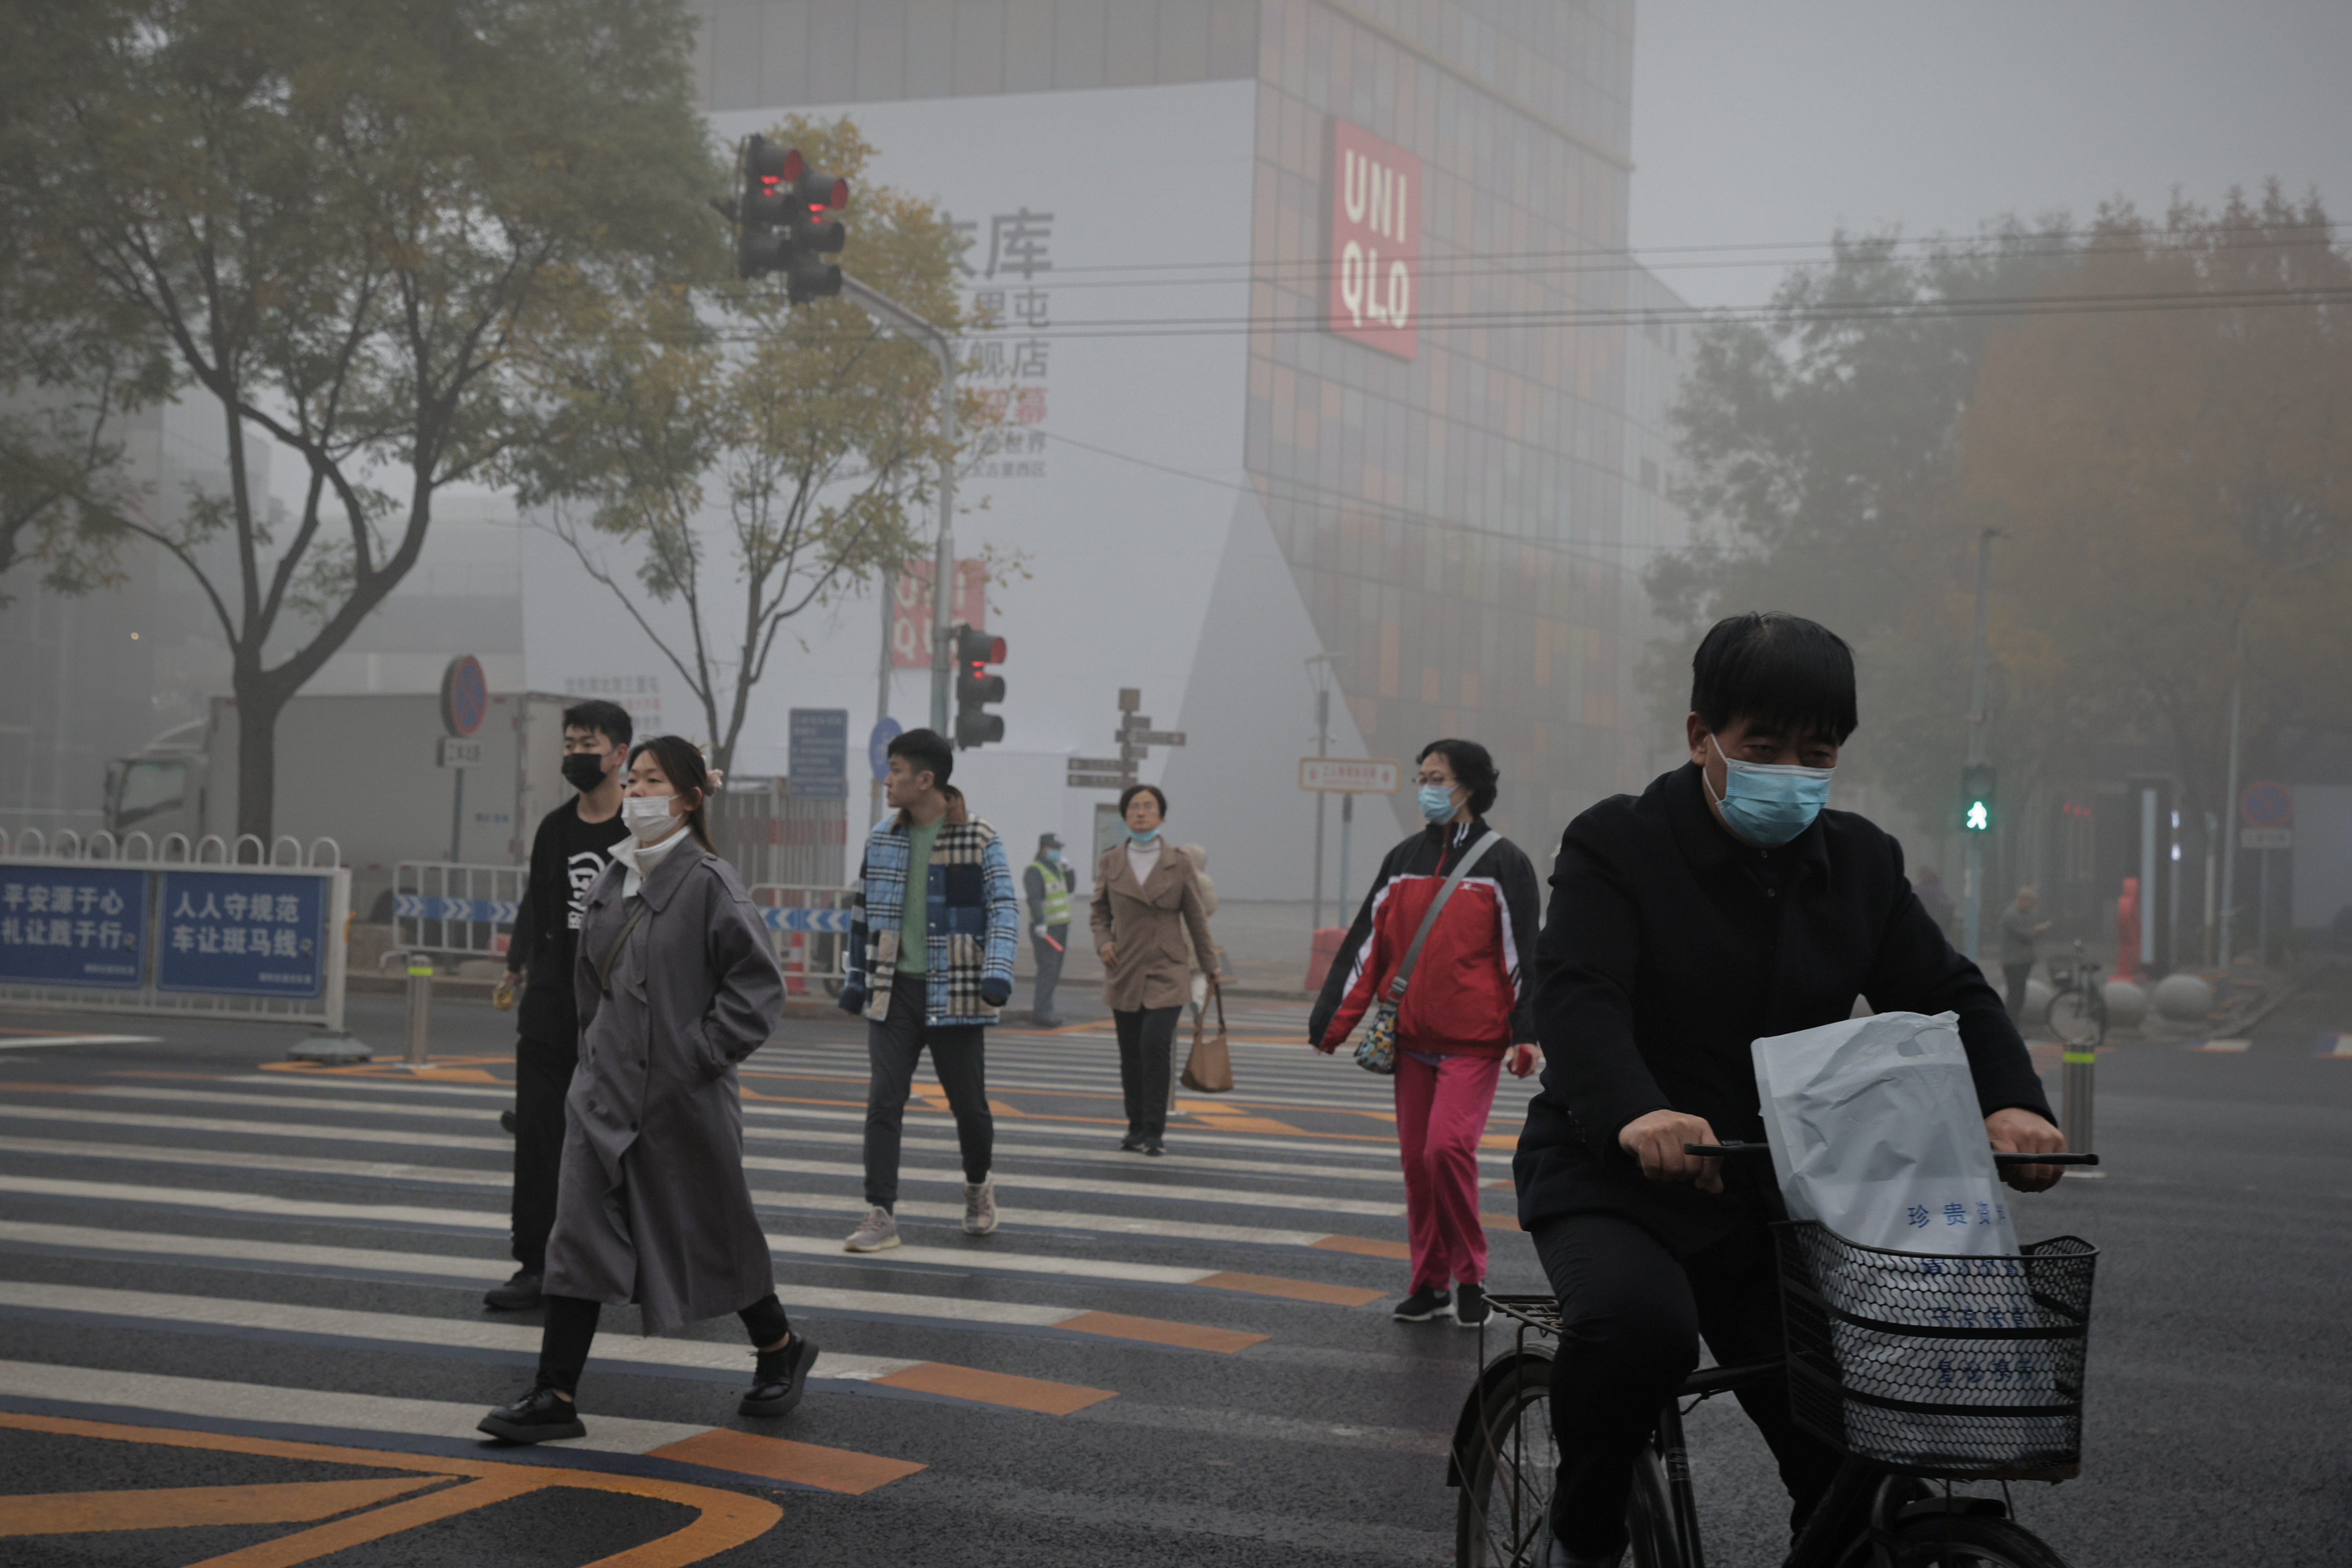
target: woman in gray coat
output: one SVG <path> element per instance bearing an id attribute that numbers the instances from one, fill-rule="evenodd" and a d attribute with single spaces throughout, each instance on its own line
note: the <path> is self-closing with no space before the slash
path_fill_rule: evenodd
<path id="1" fill-rule="evenodd" d="M 1104 851 L 1097 864 L 1089 925 L 1105 971 L 1104 995 L 1114 1015 L 1129 1128 L 1120 1149 L 1160 1156 L 1172 1089 L 1172 1045 L 1179 1018 L 1190 995 L 1194 952 L 1203 955 L 1213 988 L 1214 955 L 1198 871 L 1192 858 L 1165 843 L 1160 833 L 1166 811 L 1165 796 L 1156 785 L 1136 784 L 1123 793 L 1118 805 L 1127 827 L 1127 840 Z"/>
<path id="2" fill-rule="evenodd" d="M 818 1348 L 793 1331 L 773 1289 L 771 1258 L 743 1177 L 737 1063 L 765 1042 L 780 1015 L 784 985 L 762 922 L 729 865 L 711 851 L 702 816 L 711 782 L 698 750 L 667 735 L 640 743 L 632 753 L 622 815 L 633 836 L 588 890 L 582 917 L 575 982 L 582 1026 L 580 1060 L 566 1100 L 566 1134 L 544 1279 L 546 1321 L 536 1387 L 526 1396 L 486 1416 L 479 1429 L 517 1444 L 585 1436 L 573 1397 L 604 1303 L 638 1303 L 648 1332 L 734 1310 L 757 1352 L 752 1387 L 738 1406 L 743 1415 L 781 1415 L 797 1404 Z"/>

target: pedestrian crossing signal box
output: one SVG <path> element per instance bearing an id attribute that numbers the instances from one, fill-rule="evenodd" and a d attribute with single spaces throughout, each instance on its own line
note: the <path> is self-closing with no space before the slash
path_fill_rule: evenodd
<path id="1" fill-rule="evenodd" d="M 1963 772 L 1960 826 L 1963 831 L 1977 833 L 1989 832 L 1993 823 L 1995 798 L 1996 770 L 1991 764 L 1969 764 Z"/>

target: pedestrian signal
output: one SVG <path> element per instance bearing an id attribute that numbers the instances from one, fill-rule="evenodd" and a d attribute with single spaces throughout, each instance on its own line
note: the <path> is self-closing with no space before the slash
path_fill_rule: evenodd
<path id="1" fill-rule="evenodd" d="M 986 667 L 1005 661 L 1006 641 L 972 627 L 960 626 L 955 629 L 958 667 L 955 742 L 962 749 L 975 749 L 985 744 L 1001 742 L 1005 732 L 1002 715 L 987 711 L 986 705 L 1003 701 L 1006 689 L 1003 676 L 989 674 Z"/>
<path id="2" fill-rule="evenodd" d="M 1996 769 L 1990 764 L 1967 764 L 1963 772 L 1960 825 L 1963 831 L 1980 833 L 1990 831 L 1993 822 Z"/>

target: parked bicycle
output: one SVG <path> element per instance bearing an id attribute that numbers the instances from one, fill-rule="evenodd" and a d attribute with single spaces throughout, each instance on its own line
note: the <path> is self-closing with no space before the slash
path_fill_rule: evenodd
<path id="1" fill-rule="evenodd" d="M 2017 1257 L 1941 1257 L 1857 1246 L 1809 1221 L 1775 1226 L 1788 1350 L 1784 1360 L 1696 1371 L 1666 1404 L 1637 1463 L 1626 1518 L 1633 1568 L 1706 1568 L 1683 1417 L 1701 1401 L 1786 1378 L 1796 1423 L 1845 1455 L 1835 1479 L 1792 1547 L 1783 1568 L 2067 1568 L 2058 1552 L 2014 1521 L 2008 1481 L 2063 1479 L 2078 1474 L 2084 1362 L 2095 1248 L 2071 1236 L 2029 1245 Z M 1457 1421 L 1446 1480 L 1458 1489 L 1456 1562 L 1460 1568 L 1540 1568 L 1549 1551 L 1550 1506 L 1559 1458 L 1550 1407 L 1553 1342 L 1560 1333 L 1559 1303 L 1550 1296 L 1490 1295 L 1493 1324 L 1512 1323 L 1513 1345 L 1489 1362 L 1481 1328 L 1482 1373 Z M 1995 1155 L 1997 1164 L 2097 1164 L 2096 1154 Z M 1764 1144 L 1686 1145 L 1692 1154 L 1759 1153 Z M 1956 1482 L 2000 1482 L 2000 1497 L 1955 1491 Z"/>
<path id="2" fill-rule="evenodd" d="M 2045 1020 L 2053 1037 L 2072 1050 L 2092 1050 L 2104 1042 L 2110 1021 L 2100 967 L 2086 957 L 2083 941 L 2074 942 L 2072 959 L 2053 959 L 2050 967 L 2053 994 L 2045 1010 Z"/>

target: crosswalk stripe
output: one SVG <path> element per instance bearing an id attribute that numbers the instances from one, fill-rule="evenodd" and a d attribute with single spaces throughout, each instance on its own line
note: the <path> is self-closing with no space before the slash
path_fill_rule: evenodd
<path id="1" fill-rule="evenodd" d="M 0 1103 L 0 1119 L 299 1140 L 393 1143 L 435 1148 L 509 1151 L 511 1139 L 313 1123 L 290 1123 Z M 1055 1176 L 1047 1183 L 1055 1191 L 1148 1201 L 1202 1203 L 1389 1217 L 1403 1215 L 1402 1204 L 1326 1196 L 1319 1194 L 1280 1194 L 1146 1181 L 1117 1182 Z M 745 1170 L 864 1179 L 864 1164 L 746 1154 Z M 964 1184 L 961 1170 L 903 1168 L 901 1183 Z M 1272 1172 L 1305 1179 L 1342 1173 L 1276 1165 Z M 1026 1156 L 999 1144 L 998 1155 Z M 1134 1169 L 1137 1162 L 1130 1159 L 1121 1168 Z M 1061 1153 L 1047 1152 L 1046 1158 L 1061 1159 Z"/>
<path id="2" fill-rule="evenodd" d="M 335 1431 L 453 1439 L 492 1448 L 475 1427 L 484 1413 L 481 1405 L 37 1363 L 0 1360 L 0 1397 Z M 563 1444 L 564 1449 L 662 1458 L 818 1489 L 857 1494 L 926 1468 L 920 1464 L 750 1434 L 667 1422 L 595 1415 L 586 1415 L 587 1436 Z"/>
<path id="3" fill-rule="evenodd" d="M 199 1263 L 253 1263 L 479 1284 L 497 1282 L 509 1272 L 507 1262 L 443 1255 L 188 1236 L 0 1220 L 0 1241 L 82 1255 L 109 1252 L 167 1258 Z M 850 1317 L 940 1319 L 967 1328 L 1049 1330 L 1136 1340 L 1233 1353 L 1265 1340 L 1268 1335 L 1122 1316 L 1067 1307 L 779 1284 L 778 1296 L 789 1310 Z M 1113 1323 L 1143 1326 L 1131 1332 L 1103 1326 Z"/>
<path id="4" fill-rule="evenodd" d="M 372 1181 L 508 1189 L 512 1179 L 508 1170 L 341 1160 L 310 1156 L 269 1155 L 157 1145 L 125 1146 L 90 1142 L 0 1136 L 0 1155 L 17 1153 L 123 1163 L 176 1164 L 247 1172 L 264 1176 L 321 1174 Z M 1367 1256 L 1402 1257 L 1402 1244 L 1304 1230 L 1209 1224 L 1157 1217 L 1028 1208 L 1012 1189 L 999 1195 L 1015 1205 L 1002 1209 L 1003 1228 L 1095 1231 L 1166 1240 L 1192 1240 L 1366 1252 Z M 757 1206 L 788 1211 L 864 1215 L 868 1206 L 861 1195 L 754 1190 L 751 1194 Z M 963 1204 L 901 1199 L 894 1211 L 903 1219 L 961 1221 Z"/>
<path id="5" fill-rule="evenodd" d="M 0 1173 L 0 1191 L 134 1205 L 195 1207 L 221 1212 L 421 1226 L 457 1226 L 498 1234 L 508 1232 L 511 1222 L 506 1214 L 436 1205 L 364 1205 L 175 1186 L 161 1187 Z M 1043 1275 L 1182 1287 L 1194 1286 L 1360 1306 L 1379 1298 L 1382 1292 L 1315 1282 L 1097 1258 L 1067 1258 L 1009 1252 L 991 1247 L 961 1249 L 903 1244 L 887 1254 L 859 1258 L 866 1266 L 929 1266 L 972 1271 Z M 766 1237 L 772 1252 L 840 1260 L 845 1257 L 840 1243 L 814 1237 L 771 1235 Z"/>
<path id="6" fill-rule="evenodd" d="M 436 1318 L 219 1298 L 0 1280 L 0 1308 L 39 1312 L 358 1340 L 436 1352 L 456 1349 L 487 1351 L 537 1358 L 542 1331 L 531 1325 Z M 868 1384 L 1043 1413 L 1066 1414 L 1116 1396 L 1115 1392 L 940 1363 L 823 1351 L 811 1384 Z M 737 1375 L 748 1373 L 750 1357 L 741 1346 L 668 1338 L 604 1335 L 590 1365 L 605 1370 L 658 1375 L 686 1370 Z"/>

